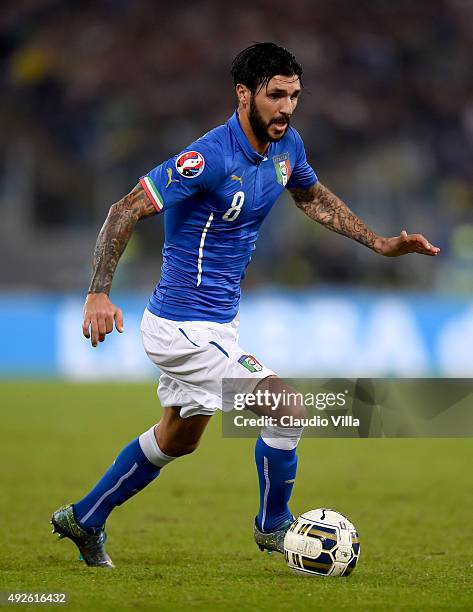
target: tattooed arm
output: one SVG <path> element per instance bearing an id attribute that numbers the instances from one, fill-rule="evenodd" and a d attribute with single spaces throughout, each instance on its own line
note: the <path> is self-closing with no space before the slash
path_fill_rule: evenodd
<path id="1" fill-rule="evenodd" d="M 438 254 L 439 248 L 432 246 L 421 234 L 408 234 L 404 229 L 398 237 L 387 238 L 379 236 L 370 230 L 350 209 L 346 204 L 318 181 L 317 183 L 308 189 L 289 189 L 296 204 L 307 216 L 331 230 L 353 239 L 382 255 L 393 257 L 413 252 L 433 256 Z"/>
<path id="2" fill-rule="evenodd" d="M 123 332 L 123 317 L 121 309 L 113 305 L 108 297 L 112 284 L 114 274 L 119 260 L 130 238 L 138 220 L 155 214 L 156 210 L 139 183 L 131 192 L 111 207 L 96 242 L 93 259 L 93 272 L 86 300 L 84 306 L 83 333 L 86 338 L 91 338 L 91 346 L 97 346 L 97 342 L 103 342 L 106 335 L 112 331 L 114 322 L 117 331 Z"/>

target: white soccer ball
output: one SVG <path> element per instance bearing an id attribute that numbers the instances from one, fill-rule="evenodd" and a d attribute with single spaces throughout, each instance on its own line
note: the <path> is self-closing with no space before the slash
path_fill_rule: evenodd
<path id="1" fill-rule="evenodd" d="M 322 508 L 305 512 L 294 521 L 285 535 L 284 544 L 285 557 L 290 569 L 299 574 L 323 576 L 347 576 L 352 573 L 356 566 L 360 556 L 360 546 L 359 537 L 355 527 L 347 518 L 334 510 Z"/>

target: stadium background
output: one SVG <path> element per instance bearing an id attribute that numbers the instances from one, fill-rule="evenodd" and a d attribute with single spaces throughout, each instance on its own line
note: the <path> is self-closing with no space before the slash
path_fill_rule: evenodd
<path id="1" fill-rule="evenodd" d="M 253 41 L 273 40 L 292 49 L 303 65 L 305 91 L 293 122 L 303 135 L 309 157 L 321 180 L 347 201 L 366 222 L 381 234 L 394 235 L 404 228 L 423 233 L 443 250 L 436 260 L 414 256 L 387 260 L 310 222 L 284 197 L 266 221 L 243 289 L 242 344 L 283 374 L 472 375 L 473 365 L 468 348 L 473 342 L 472 274 L 473 238 L 471 158 L 473 151 L 472 2 L 460 0 L 377 2 L 360 2 L 355 12 L 347 1 L 319 2 L 298 0 L 290 9 L 280 0 L 226 4 L 215 1 L 172 5 L 141 0 L 61 2 L 49 0 L 3 1 L 0 16 L 2 100 L 0 116 L 0 226 L 2 349 L 0 371 L 3 376 L 40 376 L 146 378 L 154 374 L 141 349 L 138 328 L 141 311 L 159 275 L 163 220 L 157 217 L 140 224 L 120 264 L 112 295 L 124 308 L 127 333 L 92 352 L 80 335 L 80 311 L 89 278 L 92 247 L 109 206 L 135 185 L 138 176 L 227 118 L 236 106 L 228 66 L 236 52 Z"/>

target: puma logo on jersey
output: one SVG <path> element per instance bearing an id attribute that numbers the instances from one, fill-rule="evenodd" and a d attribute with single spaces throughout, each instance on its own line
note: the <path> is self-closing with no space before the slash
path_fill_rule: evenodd
<path id="1" fill-rule="evenodd" d="M 167 189 L 171 183 L 175 182 L 179 182 L 179 180 L 175 179 L 172 178 L 172 168 L 167 168 L 168 182 L 166 186 Z"/>
<path id="2" fill-rule="evenodd" d="M 234 181 L 239 181 L 242 187 L 243 185 L 243 176 L 240 177 L 234 174 L 232 175 L 231 176 L 231 180 Z"/>

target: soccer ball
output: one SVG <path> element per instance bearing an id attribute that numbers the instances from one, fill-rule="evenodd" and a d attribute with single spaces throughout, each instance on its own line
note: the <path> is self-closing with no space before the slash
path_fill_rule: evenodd
<path id="1" fill-rule="evenodd" d="M 355 527 L 347 518 L 334 510 L 321 508 L 305 512 L 294 521 L 285 535 L 284 544 L 285 557 L 290 569 L 299 574 L 325 576 L 347 576 L 352 573 L 356 566 L 360 555 L 360 546 L 359 537 Z"/>

